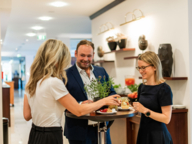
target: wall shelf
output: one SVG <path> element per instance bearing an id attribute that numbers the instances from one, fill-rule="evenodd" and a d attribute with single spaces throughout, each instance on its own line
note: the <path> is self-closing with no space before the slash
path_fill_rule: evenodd
<path id="1" fill-rule="evenodd" d="M 124 60 L 131 59 L 137 59 L 139 57 L 137 56 L 131 56 L 129 57 L 125 57 Z"/>
<path id="2" fill-rule="evenodd" d="M 105 52 L 104 54 L 112 53 L 115 52 L 116 54 L 116 52 L 129 51 L 135 51 L 135 48 L 122 48 L 124 49 L 109 51 L 111 52 Z"/>
<path id="3" fill-rule="evenodd" d="M 164 77 L 165 80 L 188 80 L 188 77 Z M 139 77 L 139 79 L 142 79 L 142 77 Z"/>
<path id="4" fill-rule="evenodd" d="M 104 63 L 115 62 L 112 60 L 109 61 L 105 60 L 98 60 L 100 61 L 96 61 L 91 64 L 100 63 Z"/>

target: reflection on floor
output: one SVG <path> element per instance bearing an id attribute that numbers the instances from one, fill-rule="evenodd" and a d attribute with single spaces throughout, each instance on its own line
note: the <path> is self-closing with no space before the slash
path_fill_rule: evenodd
<path id="1" fill-rule="evenodd" d="M 27 144 L 30 130 L 32 122 L 31 120 L 27 122 L 23 117 L 23 106 L 24 90 L 15 90 L 14 93 L 14 107 L 11 107 L 11 127 L 9 127 L 9 144 Z"/>

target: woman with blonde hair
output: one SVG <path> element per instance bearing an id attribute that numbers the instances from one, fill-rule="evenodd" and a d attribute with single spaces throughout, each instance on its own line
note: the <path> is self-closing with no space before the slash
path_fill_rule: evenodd
<path id="1" fill-rule="evenodd" d="M 162 68 L 161 63 L 158 57 L 154 52 L 149 51 L 140 55 L 138 59 L 138 67 L 135 68 L 140 72 L 141 76 L 142 75 L 143 82 L 144 83 L 139 86 L 138 93 L 138 102 L 134 102 L 133 105 L 135 109 L 136 110 L 141 113 L 142 113 L 141 118 L 140 126 L 137 139 L 137 144 L 173 144 L 172 139 L 170 134 L 165 124 L 167 124 L 170 122 L 172 111 L 172 92 L 170 87 L 165 82 L 165 81 L 162 76 Z"/>
<path id="2" fill-rule="evenodd" d="M 89 113 L 93 111 L 98 109 L 104 105 L 119 105 L 118 100 L 114 97 L 120 97 L 117 95 L 113 95 L 93 103 L 89 104 L 80 105 L 70 94 L 67 90 L 65 86 L 67 82 L 67 78 L 64 69 L 70 64 L 71 60 L 70 52 L 66 45 L 62 41 L 51 39 L 49 39 L 42 44 L 39 49 L 31 66 L 30 73 L 30 77 L 28 82 L 26 86 L 26 90 L 24 98 L 24 106 L 23 111 L 24 117 L 28 122 L 31 118 L 33 122 L 30 134 L 28 144 L 63 144 L 63 140 L 61 123 L 61 119 L 65 108 L 77 116 L 81 116 Z M 65 84 L 63 83 L 62 78 L 66 79 L 65 80 Z"/>

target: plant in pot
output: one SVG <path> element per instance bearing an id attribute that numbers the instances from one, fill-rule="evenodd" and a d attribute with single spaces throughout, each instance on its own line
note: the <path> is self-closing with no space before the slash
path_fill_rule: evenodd
<path id="1" fill-rule="evenodd" d="M 112 36 L 110 37 L 109 37 L 106 39 L 108 43 L 108 45 L 111 51 L 114 50 L 116 50 L 117 43 L 115 38 Z"/>
<path id="2" fill-rule="evenodd" d="M 113 82 L 114 83 L 112 78 L 109 78 L 109 80 L 106 80 L 106 78 L 104 75 L 103 77 L 99 76 L 98 79 L 93 80 L 92 79 L 91 84 L 87 85 L 89 84 L 85 84 L 84 87 L 85 90 L 88 95 L 93 98 L 93 101 L 97 101 L 108 96 L 109 96 L 111 87 L 112 87 Z M 104 107 L 100 108 L 101 109 L 107 108 L 109 106 L 102 106 Z"/>
<path id="3" fill-rule="evenodd" d="M 115 90 L 117 94 L 123 95 L 125 92 L 125 88 L 122 87 L 120 83 L 119 85 L 114 85 L 113 87 Z"/>
<path id="4" fill-rule="evenodd" d="M 124 34 L 120 33 L 115 34 L 117 35 L 117 44 L 118 44 L 120 49 L 126 48 L 126 46 L 127 38 Z"/>

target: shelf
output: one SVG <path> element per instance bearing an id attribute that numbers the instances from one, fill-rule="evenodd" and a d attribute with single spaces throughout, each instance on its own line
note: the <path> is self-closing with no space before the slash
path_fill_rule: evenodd
<path id="1" fill-rule="evenodd" d="M 188 80 L 188 77 L 164 77 L 165 80 Z M 139 77 L 139 79 L 142 79 L 142 77 Z"/>
<path id="2" fill-rule="evenodd" d="M 109 51 L 111 52 L 105 52 L 104 54 L 112 53 L 115 52 L 116 54 L 116 52 L 129 51 L 135 51 L 135 48 L 122 48 L 124 49 Z"/>
<path id="3" fill-rule="evenodd" d="M 100 61 L 96 61 L 91 64 L 100 63 L 104 63 L 115 62 L 113 60 L 109 61 L 103 60 L 98 60 Z"/>
<path id="4" fill-rule="evenodd" d="M 124 60 L 129 59 L 137 59 L 139 57 L 137 56 L 132 56 L 130 57 L 125 57 Z"/>

